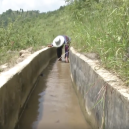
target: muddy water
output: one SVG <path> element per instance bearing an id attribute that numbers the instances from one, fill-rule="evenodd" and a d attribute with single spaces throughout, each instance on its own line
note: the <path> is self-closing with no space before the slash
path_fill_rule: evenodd
<path id="1" fill-rule="evenodd" d="M 69 64 L 67 63 L 56 61 L 52 61 L 45 71 L 43 71 L 43 76 L 40 77 L 38 84 L 32 94 L 30 98 L 26 108 L 20 120 L 18 129 L 91 129 L 91 128 L 85 120 L 85 119 L 79 105 L 78 99 L 73 88 L 72 83 L 70 77 L 70 71 Z"/>

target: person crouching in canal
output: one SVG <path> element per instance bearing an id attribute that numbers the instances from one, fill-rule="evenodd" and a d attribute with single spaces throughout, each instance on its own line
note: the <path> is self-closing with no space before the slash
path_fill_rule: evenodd
<path id="1" fill-rule="evenodd" d="M 65 39 L 64 43 L 65 41 L 64 45 L 65 43 L 65 60 L 67 64 L 69 61 L 69 48 L 70 46 L 71 38 L 67 36 L 64 36 L 64 41 Z"/>
<path id="2" fill-rule="evenodd" d="M 63 60 L 62 59 L 62 50 L 65 45 L 65 60 L 68 64 L 69 60 L 68 61 L 69 56 L 69 45 L 71 40 L 68 36 L 62 35 L 60 35 L 56 37 L 53 41 L 51 45 L 48 45 L 48 47 L 57 47 L 57 56 L 59 61 Z"/>

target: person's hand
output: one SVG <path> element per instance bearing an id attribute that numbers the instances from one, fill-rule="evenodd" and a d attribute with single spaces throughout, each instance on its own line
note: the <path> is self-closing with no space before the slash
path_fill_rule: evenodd
<path id="1" fill-rule="evenodd" d="M 48 47 L 52 47 L 52 45 L 48 45 Z"/>

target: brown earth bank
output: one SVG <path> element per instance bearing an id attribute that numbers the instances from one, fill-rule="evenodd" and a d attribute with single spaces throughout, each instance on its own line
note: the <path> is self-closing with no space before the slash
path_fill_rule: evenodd
<path id="1" fill-rule="evenodd" d="M 35 52 L 33 49 L 33 47 L 29 47 L 29 48 L 23 50 L 23 49 L 19 51 L 8 51 L 7 54 L 10 54 L 11 59 L 8 60 L 7 58 L 7 62 L 1 65 L 0 66 L 0 73 L 5 72 L 3 71 L 8 71 L 9 69 L 13 67 L 17 64 L 21 62 L 27 58 L 29 56 Z M 41 49 L 42 49 L 46 46 L 42 46 Z"/>

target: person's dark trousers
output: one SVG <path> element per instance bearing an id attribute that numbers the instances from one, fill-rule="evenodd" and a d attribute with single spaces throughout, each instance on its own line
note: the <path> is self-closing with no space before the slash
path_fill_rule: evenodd
<path id="1" fill-rule="evenodd" d="M 62 50 L 63 46 L 62 46 L 58 48 L 57 49 L 57 57 L 60 58 L 62 54 Z"/>

